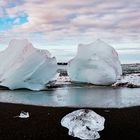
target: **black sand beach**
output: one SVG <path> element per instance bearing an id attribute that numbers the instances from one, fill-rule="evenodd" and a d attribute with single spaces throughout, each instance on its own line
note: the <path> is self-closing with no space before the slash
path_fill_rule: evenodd
<path id="1" fill-rule="evenodd" d="M 65 128 L 61 126 L 60 122 L 63 116 L 79 108 L 73 108 L 61 107 L 57 108 L 49 107 L 43 107 L 24 105 L 1 103 L 0 104 L 0 139 L 3 140 L 19 139 L 20 140 L 31 140 L 38 139 L 55 140 L 59 139 L 64 140 L 77 139 L 79 138 L 74 138 L 68 135 L 68 130 Z M 106 120 L 105 125 L 105 129 L 99 133 L 101 137 L 100 140 L 140 140 L 140 134 L 139 136 L 140 128 L 140 107 L 130 107 L 132 108 L 116 109 L 106 109 L 92 108 L 92 110 L 105 117 Z M 27 119 L 14 118 L 14 116 L 18 115 L 21 111 L 27 111 L 30 113 L 30 117 Z"/>

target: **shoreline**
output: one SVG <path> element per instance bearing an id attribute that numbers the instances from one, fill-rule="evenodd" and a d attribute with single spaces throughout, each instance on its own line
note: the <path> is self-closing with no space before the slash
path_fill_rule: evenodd
<path id="1" fill-rule="evenodd" d="M 92 108 L 97 109 L 101 109 L 106 110 L 107 109 L 109 110 L 112 109 L 110 110 L 115 109 L 117 110 L 122 109 L 128 109 L 140 107 L 140 105 L 129 106 L 119 107 L 98 107 L 84 106 L 54 106 L 56 105 L 52 106 L 48 105 L 49 106 L 44 105 L 40 105 L 30 104 L 19 103 L 9 102 L 0 102 L 0 106 L 2 104 L 14 105 L 25 106 L 37 107 L 44 108 L 66 108 L 70 109 L 68 108 L 79 109 L 83 108 L 87 109 L 91 108 L 92 110 Z"/>
<path id="2" fill-rule="evenodd" d="M 55 140 L 59 139 L 74 140 L 79 139 L 68 135 L 68 130 L 65 128 L 61 126 L 60 122 L 63 117 L 64 116 L 69 113 L 80 108 L 54 107 L 46 107 L 27 105 L 16 104 L 4 103 L 0 103 L 0 113 L 1 117 L 0 122 L 0 136 L 2 140 L 7 140 L 16 139 L 25 140 L 30 139 L 28 140 L 37 139 L 42 139 Z M 133 107 L 120 109 L 110 108 L 88 108 L 105 117 L 105 128 L 103 131 L 99 132 L 101 137 L 99 140 L 123 140 L 127 139 L 128 140 L 133 139 L 137 140 L 140 139 L 139 133 L 140 127 L 140 106 L 136 106 L 138 107 Z M 18 116 L 21 111 L 25 111 L 29 112 L 30 116 L 30 117 L 26 119 L 14 118 L 14 116 Z"/>

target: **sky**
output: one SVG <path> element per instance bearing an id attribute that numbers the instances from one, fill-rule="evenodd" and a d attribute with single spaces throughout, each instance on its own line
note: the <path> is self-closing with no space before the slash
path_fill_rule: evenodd
<path id="1" fill-rule="evenodd" d="M 26 38 L 30 40 L 36 47 L 42 48 L 57 49 L 55 50 L 64 49 L 72 50 L 76 49 L 79 43 L 89 43 L 93 42 L 97 39 L 101 39 L 109 44 L 114 46 L 117 50 L 140 50 L 140 0 L 0 0 L 0 47 L 6 46 L 11 39 L 16 38 Z"/>

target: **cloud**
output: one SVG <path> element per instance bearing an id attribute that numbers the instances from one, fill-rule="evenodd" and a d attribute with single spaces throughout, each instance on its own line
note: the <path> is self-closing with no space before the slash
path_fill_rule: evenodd
<path id="1" fill-rule="evenodd" d="M 6 16 L 11 17 L 17 18 L 17 23 L 21 15 L 25 14 L 27 15 L 28 20 L 26 23 L 19 25 L 13 25 L 13 28 L 6 32 L 10 34 L 16 35 L 22 35 L 26 37 L 34 38 L 34 34 L 39 33 L 43 36 L 41 40 L 52 41 L 65 40 L 71 42 L 76 40 L 77 42 L 84 41 L 89 41 L 93 40 L 97 38 L 103 38 L 103 39 L 118 43 L 119 42 L 140 42 L 139 35 L 140 30 L 139 25 L 140 27 L 140 1 L 136 0 L 130 1 L 132 0 L 68 0 L 70 1 L 64 0 L 46 0 L 48 1 L 40 0 L 20 0 L 20 2 L 15 0 L 14 4 L 9 0 L 4 0 L 0 2 L 1 6 L 5 7 L 4 12 Z M 2 14 L 1 9 L 0 10 L 0 14 Z"/>

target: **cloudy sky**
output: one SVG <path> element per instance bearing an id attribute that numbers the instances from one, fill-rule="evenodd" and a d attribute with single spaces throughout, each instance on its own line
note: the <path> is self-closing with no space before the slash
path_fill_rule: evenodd
<path id="1" fill-rule="evenodd" d="M 76 46 L 80 43 L 89 43 L 99 38 L 116 47 L 120 49 L 128 49 L 126 48 L 135 49 L 140 49 L 140 0 L 0 0 L 0 42 L 1 46 L 8 43 L 12 38 L 27 38 L 37 46 L 44 48 L 44 47 L 60 49 L 64 48 L 67 49 L 71 49 Z"/>

